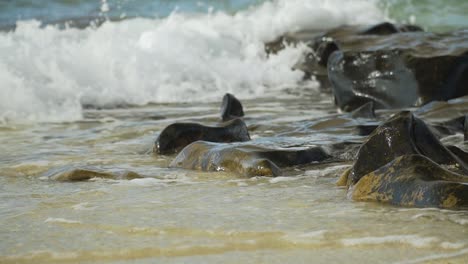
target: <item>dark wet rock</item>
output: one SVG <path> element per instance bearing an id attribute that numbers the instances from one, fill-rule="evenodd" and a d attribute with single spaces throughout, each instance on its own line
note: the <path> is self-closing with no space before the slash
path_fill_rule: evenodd
<path id="1" fill-rule="evenodd" d="M 205 171 L 225 171 L 248 177 L 257 176 L 277 176 L 281 174 L 281 168 L 318 162 L 323 162 L 331 158 L 322 147 L 300 148 L 294 148 L 272 149 L 260 146 L 239 144 L 222 144 L 202 141 L 198 141 L 184 148 L 172 162 L 170 166 L 173 167 Z"/>
<path id="2" fill-rule="evenodd" d="M 138 174 L 134 172 L 129 171 L 119 174 L 90 169 L 82 168 L 74 168 L 67 170 L 54 172 L 49 175 L 49 179 L 60 181 L 84 181 L 89 180 L 94 178 L 113 179 L 126 179 L 131 180 L 129 179 L 144 178 Z"/>
<path id="3" fill-rule="evenodd" d="M 211 127 L 193 123 L 177 123 L 170 125 L 163 130 L 156 140 L 153 151 L 155 153 L 164 155 L 177 153 L 189 144 L 200 140 L 212 142 L 223 142 L 227 143 L 232 142 L 242 142 L 250 140 L 250 138 L 247 127 L 243 121 L 239 119 L 224 123 L 222 126 L 216 127 Z"/>
<path id="4" fill-rule="evenodd" d="M 402 32 L 423 32 L 424 30 L 423 28 L 417 25 L 404 24 L 399 26 L 399 31 Z"/>
<path id="5" fill-rule="evenodd" d="M 457 174 L 443 168 L 428 158 L 421 155 L 405 155 L 395 159 L 382 167 L 363 176 L 351 190 L 352 198 L 359 201 L 374 201 L 388 203 L 395 205 L 421 207 L 462 208 L 468 207 L 468 177 L 463 175 Z"/>
<path id="6" fill-rule="evenodd" d="M 331 39 L 325 39 L 327 38 L 323 39 L 315 50 L 315 52 L 317 56 L 317 63 L 323 67 L 327 67 L 328 63 L 328 59 L 330 55 L 334 52 L 339 50 L 339 47 L 337 43 Z"/>
<path id="7" fill-rule="evenodd" d="M 378 126 L 379 125 L 357 125 L 355 129 L 355 134 L 359 135 L 360 136 L 367 136 L 373 133 Z"/>
<path id="8" fill-rule="evenodd" d="M 309 45 L 312 51 L 304 56 L 303 60 L 300 61 L 294 65 L 293 70 L 299 70 L 305 73 L 304 79 L 309 79 L 313 77 L 319 82 L 321 90 L 328 90 L 331 86 L 328 79 L 327 64 L 328 66 L 328 59 L 331 54 L 339 49 L 338 45 L 333 39 L 324 37 L 316 41 Z"/>
<path id="9" fill-rule="evenodd" d="M 432 133 L 425 123 L 420 119 L 412 115 L 410 112 L 405 111 L 399 113 L 385 122 L 376 129 L 363 144 L 359 150 L 356 160 L 349 174 L 348 181 L 349 186 L 356 184 L 363 176 L 383 166 L 398 157 L 404 155 L 419 154 L 427 157 L 439 164 L 452 166 L 460 171 L 468 172 L 468 166 L 448 149 L 440 143 L 440 142 Z"/>
<path id="10" fill-rule="evenodd" d="M 286 34 L 276 41 L 266 44 L 266 50 L 276 52 L 281 49 L 287 44 L 294 45 L 301 42 L 310 47 L 310 52 L 306 54 L 292 69 L 304 71 L 306 78 L 315 78 L 321 85 L 321 89 L 326 91 L 333 87 L 332 91 L 336 98 L 336 103 L 342 110 L 351 111 L 370 101 L 375 101 L 375 108 L 403 108 L 423 105 L 435 100 L 445 101 L 468 94 L 468 31 L 463 30 L 442 34 L 424 32 L 420 27 L 412 25 L 399 25 L 386 22 L 371 27 L 363 26 L 342 26 L 323 32 L 308 30 Z"/>
<path id="11" fill-rule="evenodd" d="M 463 96 L 468 94 L 468 47 L 460 44 L 468 42 L 468 34 L 462 33 L 451 36 L 441 36 L 425 33 L 412 33 L 416 35 L 404 35 L 397 37 L 380 38 L 380 43 L 375 40 L 367 44 L 363 44 L 359 49 L 343 50 L 331 53 L 328 64 L 328 76 L 331 83 L 336 104 L 344 111 L 351 111 L 365 103 L 371 101 L 375 103 L 376 108 L 402 108 L 416 106 L 420 106 L 435 100 L 444 101 Z M 438 42 L 445 42 L 452 47 L 449 49 Z M 415 39 L 412 43 L 410 36 Z"/>
<path id="12" fill-rule="evenodd" d="M 225 94 L 222 101 L 221 110 L 221 117 L 223 121 L 227 121 L 238 118 L 243 117 L 244 115 L 243 107 L 241 103 L 234 95 L 228 93 L 226 94 Z"/>
<path id="13" fill-rule="evenodd" d="M 467 141 L 468 139 L 468 116 L 465 116 L 464 129 L 464 140 Z"/>
<path id="14" fill-rule="evenodd" d="M 354 161 L 358 152 L 359 149 L 362 144 L 362 142 L 343 141 L 343 142 L 334 143 L 321 146 L 332 158 L 333 159 L 339 161 Z"/>
<path id="15" fill-rule="evenodd" d="M 283 49 L 288 45 L 297 45 L 297 43 L 304 43 L 310 48 L 310 52 L 305 55 L 292 69 L 304 71 L 305 79 L 314 78 L 320 83 L 320 88 L 325 91 L 329 90 L 331 85 L 328 79 L 327 67 L 330 55 L 337 51 L 362 50 L 371 45 L 381 45 L 378 41 L 378 36 L 387 36 L 398 33 L 422 31 L 421 27 L 410 25 L 399 25 L 386 22 L 371 26 L 353 26 L 345 25 L 323 32 L 315 30 L 305 30 L 291 33 L 287 33 L 275 40 L 265 44 L 265 49 L 268 54 L 273 54 Z"/>
<path id="16" fill-rule="evenodd" d="M 354 110 L 351 114 L 350 112 L 350 117 L 355 118 L 361 118 L 374 119 L 376 118 L 375 109 L 374 103 L 371 101 Z"/>
<path id="17" fill-rule="evenodd" d="M 386 35 L 398 33 L 399 31 L 398 27 L 394 24 L 388 22 L 384 22 L 376 25 L 374 25 L 362 31 L 361 34 L 366 35 Z"/>
<path id="18" fill-rule="evenodd" d="M 467 152 L 456 146 L 452 146 L 447 146 L 448 149 L 461 160 L 466 164 L 468 164 L 468 152 Z"/>
<path id="19" fill-rule="evenodd" d="M 389 35 L 397 33 L 406 32 L 417 32 L 422 31 L 424 30 L 420 27 L 415 25 L 398 25 L 388 22 L 384 22 L 379 24 L 371 26 L 368 28 L 360 32 L 360 34 L 365 35 Z"/>

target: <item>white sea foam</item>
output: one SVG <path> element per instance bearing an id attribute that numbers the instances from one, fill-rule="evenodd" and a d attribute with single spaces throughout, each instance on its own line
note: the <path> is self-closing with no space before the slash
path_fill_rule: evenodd
<path id="1" fill-rule="evenodd" d="M 468 219 L 461 219 L 455 218 L 450 220 L 452 220 L 452 221 L 458 224 L 463 225 L 468 225 Z"/>
<path id="2" fill-rule="evenodd" d="M 167 177 L 163 178 L 140 178 L 128 180 L 115 180 L 113 181 L 117 183 L 117 185 L 128 186 L 138 186 L 147 187 L 158 186 L 162 186 L 162 187 L 174 184 L 193 184 L 193 181 L 188 177 L 184 175 L 177 175 L 179 176 L 175 177 L 172 175 L 168 175 Z"/>
<path id="3" fill-rule="evenodd" d="M 333 177 L 340 176 L 340 174 L 346 169 L 350 167 L 350 165 L 336 165 L 338 166 L 334 166 L 325 168 L 318 170 L 309 170 L 304 173 L 308 176 L 311 176 L 315 178 L 325 177 L 330 176 L 335 176 Z"/>
<path id="4" fill-rule="evenodd" d="M 296 233 L 292 234 L 288 234 L 283 238 L 294 243 L 316 243 L 324 240 L 326 235 L 330 232 L 327 230 L 316 230 L 318 231 L 314 231 L 305 233 L 296 234 Z"/>
<path id="5" fill-rule="evenodd" d="M 465 244 L 460 242 L 458 243 L 449 242 L 445 241 L 445 242 L 440 243 L 440 246 L 445 249 L 460 249 L 466 246 L 465 245 Z"/>
<path id="6" fill-rule="evenodd" d="M 49 26 L 42 29 L 37 21 L 21 21 L 14 32 L 0 33 L 0 122 L 70 121 L 80 119 L 82 115 L 82 105 L 113 106 L 121 104 L 145 104 L 151 102 L 195 101 L 219 100 L 225 92 L 235 93 L 240 99 L 274 94 L 286 87 L 297 87 L 302 74 L 289 70 L 306 47 L 290 47 L 275 56 L 267 57 L 264 51 L 263 43 L 276 37 L 284 32 L 304 28 L 328 28 L 342 24 L 366 24 L 381 21 L 384 17 L 373 1 L 310 0 L 278 0 L 230 15 L 222 12 L 194 15 L 175 13 L 164 19 L 136 19 L 119 22 L 108 22 L 99 27 L 81 30 L 69 28 L 64 30 Z"/>
<path id="7" fill-rule="evenodd" d="M 400 262 L 394 263 L 397 264 L 407 264 L 424 263 L 433 262 L 437 260 L 454 258 L 457 257 L 463 256 L 468 254 L 468 249 L 464 249 L 457 252 L 451 253 L 449 253 L 435 254 L 411 260 L 408 260 Z M 448 261 L 447 261 L 447 263 L 452 263 Z M 457 263 L 459 262 L 455 262 L 453 263 Z"/>
<path id="8" fill-rule="evenodd" d="M 79 221 L 66 219 L 64 218 L 47 218 L 45 221 L 45 223 L 55 223 L 72 224 L 80 224 L 81 222 Z"/>
<path id="9" fill-rule="evenodd" d="M 434 243 L 438 241 L 438 239 L 434 237 L 423 237 L 416 235 L 388 235 L 390 236 L 374 237 L 368 237 L 354 238 L 342 239 L 341 241 L 343 245 L 348 246 L 370 245 L 374 245 L 390 243 L 408 244 L 414 247 L 420 248 L 429 246 Z"/>
<path id="10" fill-rule="evenodd" d="M 72 209 L 81 211 L 86 210 L 93 210 L 97 208 L 98 207 L 92 206 L 87 202 L 83 202 L 85 203 L 80 203 L 72 206 Z"/>
<path id="11" fill-rule="evenodd" d="M 304 177 L 292 177 L 282 176 L 278 176 L 280 177 L 276 177 L 269 179 L 270 184 L 271 183 L 279 183 L 292 181 L 296 181 L 301 179 Z"/>

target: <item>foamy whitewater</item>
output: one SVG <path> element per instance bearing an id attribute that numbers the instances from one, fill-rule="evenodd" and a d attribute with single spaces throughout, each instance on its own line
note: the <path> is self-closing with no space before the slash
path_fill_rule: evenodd
<path id="1" fill-rule="evenodd" d="M 264 51 L 264 42 L 275 38 L 284 32 L 304 28 L 329 28 L 343 24 L 368 24 L 381 21 L 385 16 L 373 1 L 348 1 L 334 0 L 322 1 L 278 0 L 237 12 L 233 15 L 222 11 L 203 13 L 182 13 L 175 11 L 167 17 L 158 19 L 138 18 L 115 22 L 106 22 L 101 26 L 82 29 L 70 28 L 62 29 L 51 25 L 42 27 L 40 22 L 32 20 L 17 22 L 16 30 L 0 33 L 0 122 L 72 121 L 81 119 L 83 105 L 98 107 L 112 107 L 124 105 L 142 105 L 150 103 L 218 100 L 225 92 L 230 92 L 241 98 L 272 97 L 279 90 L 286 88 L 298 88 L 302 73 L 290 71 L 298 56 L 307 49 L 302 46 L 288 48 L 274 56 L 267 57 Z M 314 82 L 301 85 L 316 87 Z"/>

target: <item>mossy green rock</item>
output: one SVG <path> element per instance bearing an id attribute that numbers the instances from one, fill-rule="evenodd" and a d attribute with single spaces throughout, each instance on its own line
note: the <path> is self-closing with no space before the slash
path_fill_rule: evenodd
<path id="1" fill-rule="evenodd" d="M 458 157 L 442 144 L 432 133 L 426 124 L 420 119 L 414 116 L 411 112 L 404 111 L 397 114 L 382 124 L 371 134 L 358 151 L 357 158 L 349 174 L 348 181 L 348 186 L 354 185 L 365 175 L 379 168 L 392 161 L 399 156 L 415 154 L 424 155 L 436 163 L 444 165 L 450 165 L 462 172 L 468 172 L 466 164 Z"/>
<path id="2" fill-rule="evenodd" d="M 458 208 L 468 208 L 468 177 L 446 170 L 426 157 L 419 155 L 405 155 L 395 159 L 389 163 L 372 172 L 365 175 L 350 189 L 353 200 L 364 201 L 374 201 L 392 204 L 402 206 L 425 207 Z"/>

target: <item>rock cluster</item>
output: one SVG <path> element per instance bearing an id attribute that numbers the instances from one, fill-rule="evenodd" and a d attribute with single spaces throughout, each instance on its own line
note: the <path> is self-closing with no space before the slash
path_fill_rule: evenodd
<path id="1" fill-rule="evenodd" d="M 307 134 L 316 131 L 346 131 L 362 140 L 344 140 L 340 142 L 315 144 L 300 144 L 296 146 L 266 146 L 250 138 L 248 126 L 244 122 L 244 110 L 240 101 L 231 94 L 224 95 L 221 107 L 221 122 L 217 127 L 193 123 L 178 123 L 170 125 L 161 132 L 155 142 L 154 153 L 160 155 L 176 155 L 169 167 L 207 171 L 225 171 L 244 177 L 281 175 L 285 168 L 333 162 L 353 162 L 352 166 L 342 175 L 337 184 L 346 188 L 350 198 L 359 201 L 376 201 L 402 206 L 456 208 L 468 208 L 468 157 L 467 148 L 444 143 L 443 139 L 456 134 L 463 134 L 465 143 L 468 137 L 467 98 L 459 101 L 453 99 L 468 95 L 468 31 L 459 31 L 443 34 L 427 33 L 417 26 L 382 23 L 370 27 L 344 26 L 324 32 L 308 30 L 286 34 L 271 42 L 265 44 L 265 51 L 272 56 L 288 45 L 294 45 L 301 42 L 309 46 L 310 50 L 293 68 L 304 72 L 304 78 L 314 78 L 320 82 L 322 91 L 333 95 L 337 107 L 346 113 L 314 120 L 304 125 L 304 130 L 284 132 L 282 136 Z M 456 109 L 458 116 L 439 122 L 426 122 L 425 118 L 434 114 L 434 108 L 440 112 L 446 109 Z"/>

